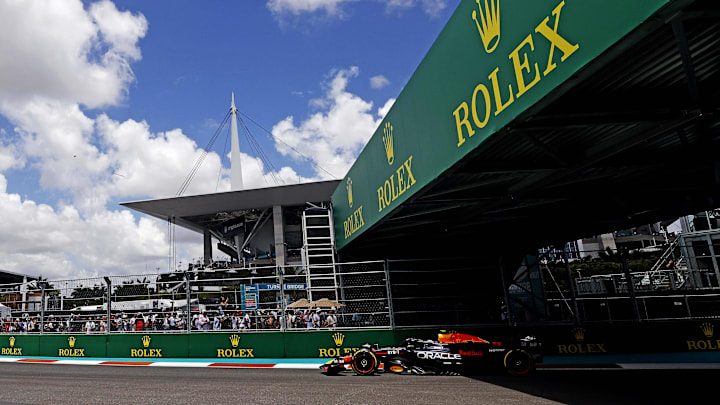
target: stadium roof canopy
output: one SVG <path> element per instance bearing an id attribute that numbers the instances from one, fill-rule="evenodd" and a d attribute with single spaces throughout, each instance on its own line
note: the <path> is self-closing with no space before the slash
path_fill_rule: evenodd
<path id="1" fill-rule="evenodd" d="M 648 223 L 719 206 L 720 197 L 720 3 L 716 0 L 564 0 L 462 0 L 453 16 L 333 196 L 337 242 L 345 256 L 407 257 L 407 252 L 438 254 L 437 249 L 457 251 L 489 243 L 534 247 Z"/>
<path id="2" fill-rule="evenodd" d="M 276 205 L 283 206 L 301 205 L 310 202 L 325 202 L 330 201 L 331 192 L 337 187 L 339 180 L 326 181 L 228 192 L 160 199 L 120 203 L 124 206 L 166 221 L 174 217 L 177 224 L 186 228 L 200 232 L 207 230 L 209 226 L 226 221 L 234 217 L 233 213 L 257 209 L 269 208 Z"/>

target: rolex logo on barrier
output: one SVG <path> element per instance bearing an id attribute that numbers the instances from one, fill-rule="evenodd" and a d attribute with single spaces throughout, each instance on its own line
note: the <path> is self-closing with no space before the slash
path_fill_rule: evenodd
<path id="1" fill-rule="evenodd" d="M 702 331 L 707 338 L 712 338 L 714 334 L 714 326 L 712 323 L 706 322 L 702 324 L 701 323 L 700 327 Z"/>
<path id="2" fill-rule="evenodd" d="M 700 324 L 699 328 L 702 332 L 705 338 L 701 340 L 687 340 L 686 342 L 688 351 L 697 351 L 720 350 L 720 339 L 712 339 L 714 335 L 714 324 L 710 322 L 705 322 Z"/>
<path id="3" fill-rule="evenodd" d="M 233 348 L 237 348 L 240 342 L 240 336 L 236 334 L 234 334 L 230 336 L 229 339 Z"/>
<path id="4" fill-rule="evenodd" d="M 586 332 L 584 328 L 580 327 L 577 327 L 572 330 L 572 333 L 574 337 L 578 342 L 582 342 L 585 338 L 585 334 Z"/>
<path id="5" fill-rule="evenodd" d="M 76 343 L 77 339 L 73 336 L 69 336 L 67 340 L 68 340 L 68 344 L 69 348 L 58 348 L 58 357 L 85 357 L 84 348 L 75 348 Z"/>
<path id="6" fill-rule="evenodd" d="M 606 343 L 590 343 L 586 341 L 587 333 L 586 329 L 582 327 L 575 327 L 569 331 L 576 343 L 562 344 L 557 345 L 558 354 L 592 354 L 607 353 Z"/>
<path id="7" fill-rule="evenodd" d="M 342 346 L 343 342 L 345 337 L 344 334 L 338 332 L 332 335 L 332 338 L 336 345 L 337 347 Z"/>
<path id="8" fill-rule="evenodd" d="M 334 357 L 339 357 L 349 355 L 351 355 L 360 349 L 356 347 L 342 347 L 345 340 L 345 334 L 338 332 L 331 335 L 330 337 L 332 341 L 336 347 L 323 348 L 319 348 L 319 357 L 323 358 Z"/>
<path id="9" fill-rule="evenodd" d="M 4 347 L 0 348 L 0 354 L 2 355 L 17 356 L 21 356 L 23 355 L 22 350 L 23 349 L 19 347 L 15 347 L 16 339 L 14 336 L 10 336 L 8 340 L 9 347 Z"/>
<path id="10" fill-rule="evenodd" d="M 161 348 L 149 348 L 151 343 L 151 337 L 148 335 L 144 335 L 141 337 L 141 341 L 143 348 L 134 349 L 130 349 L 130 357 L 147 358 L 158 358 L 163 357 Z"/>
<path id="11" fill-rule="evenodd" d="M 498 45 L 500 40 L 500 9 L 499 0 L 476 0 L 479 10 L 472 11 L 472 18 L 476 24 L 484 46 L 487 53 L 492 53 Z M 479 11 L 480 20 L 478 20 L 478 11 Z"/>
<path id="12" fill-rule="evenodd" d="M 387 159 L 389 165 L 392 165 L 394 161 L 394 156 L 393 133 L 393 127 L 391 123 L 387 122 L 384 127 L 383 132 L 384 134 L 382 138 L 384 146 Z"/>
<path id="13" fill-rule="evenodd" d="M 255 357 L 253 353 L 254 349 L 248 348 L 238 348 L 241 340 L 241 336 L 237 334 L 233 334 L 228 337 L 232 348 L 221 348 L 217 349 L 217 358 L 251 358 Z"/>

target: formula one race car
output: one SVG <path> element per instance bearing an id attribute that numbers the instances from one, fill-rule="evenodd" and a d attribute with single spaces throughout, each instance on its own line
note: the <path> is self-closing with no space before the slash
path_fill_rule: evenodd
<path id="1" fill-rule="evenodd" d="M 402 346 L 380 348 L 366 344 L 351 356 L 339 357 L 326 363 L 320 367 L 327 375 L 335 375 L 351 369 L 358 375 L 366 376 L 379 372 L 387 372 L 399 374 L 425 374 L 470 375 L 504 370 L 514 375 L 526 375 L 535 370 L 535 364 L 542 361 L 542 357 L 539 353 L 540 344 L 533 336 L 527 336 L 512 346 L 506 347 L 500 342 L 490 342 L 475 336 L 459 333 L 446 333 L 440 332 L 437 341 L 409 338 L 405 340 Z"/>

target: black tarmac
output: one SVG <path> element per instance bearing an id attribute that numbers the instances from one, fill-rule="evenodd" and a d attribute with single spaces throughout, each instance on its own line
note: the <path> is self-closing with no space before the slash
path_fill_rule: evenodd
<path id="1" fill-rule="evenodd" d="M 0 385 L 3 393 L 0 403 L 71 404 L 159 404 L 163 403 L 338 404 L 540 404 L 560 403 L 569 404 L 704 404 L 717 403 L 720 374 L 720 370 L 588 370 L 578 371 L 542 370 L 532 376 L 521 378 L 503 375 L 471 377 L 381 375 L 362 378 L 351 374 L 329 377 L 313 370 L 261 369 L 228 369 L 41 365 L 1 363 L 0 368 Z"/>

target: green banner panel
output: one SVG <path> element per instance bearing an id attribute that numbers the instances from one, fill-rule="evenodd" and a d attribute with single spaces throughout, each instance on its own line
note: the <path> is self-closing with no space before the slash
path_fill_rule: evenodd
<path id="1" fill-rule="evenodd" d="M 672 0 L 462 0 L 455 12 L 332 197 L 337 245 L 340 249 L 360 235 L 518 116 L 536 103 Z"/>
<path id="2" fill-rule="evenodd" d="M 392 330 L 352 331 L 337 331 L 329 330 L 327 331 L 299 332 L 289 332 L 285 333 L 285 344 L 286 356 L 290 358 L 311 358 L 315 357 L 326 358 L 331 358 L 339 356 L 350 355 L 356 351 L 364 344 L 378 344 L 382 346 L 393 345 L 398 343 Z"/>
<path id="3" fill-rule="evenodd" d="M 107 339 L 105 335 L 91 335 L 77 334 L 75 335 L 44 335 L 40 337 L 39 355 L 53 357 L 106 357 L 106 349 Z"/>
<path id="4" fill-rule="evenodd" d="M 0 337 L 0 355 L 5 356 L 35 356 L 39 355 L 39 348 L 40 340 L 38 335 L 4 335 Z"/>
<path id="5" fill-rule="evenodd" d="M 260 332 L 256 333 L 205 333 L 191 334 L 189 337 L 189 347 L 190 357 L 199 358 L 281 358 L 285 357 L 282 332 Z"/>
<path id="6" fill-rule="evenodd" d="M 109 335 L 107 338 L 107 357 L 118 357 L 138 359 L 169 358 L 186 358 L 189 356 L 188 345 L 188 334 L 124 334 L 122 335 Z"/>

